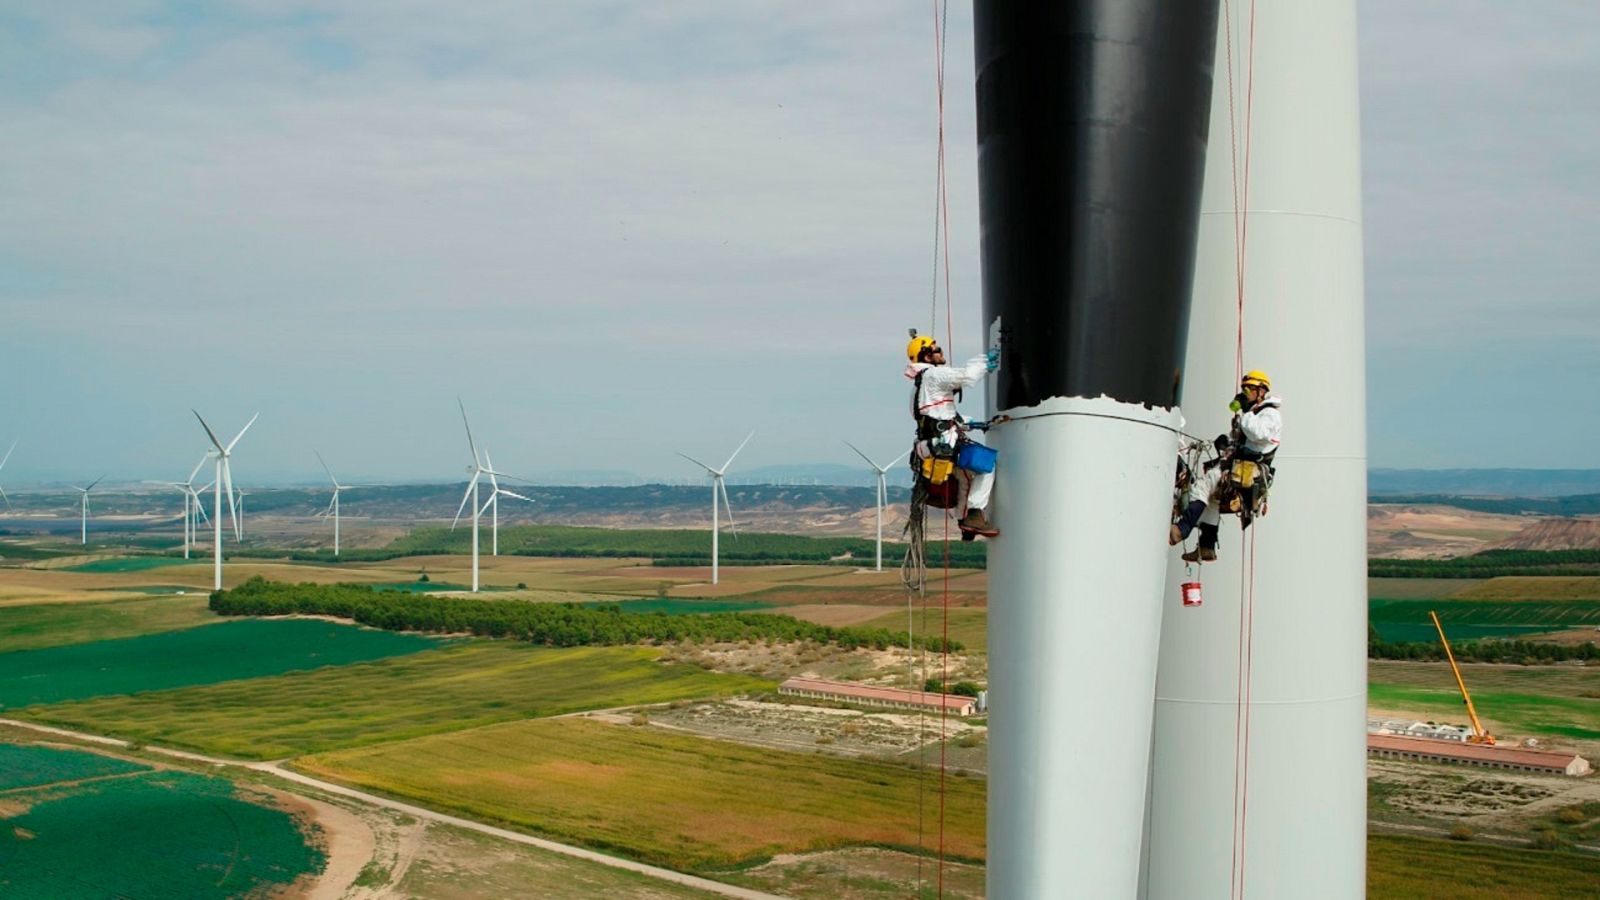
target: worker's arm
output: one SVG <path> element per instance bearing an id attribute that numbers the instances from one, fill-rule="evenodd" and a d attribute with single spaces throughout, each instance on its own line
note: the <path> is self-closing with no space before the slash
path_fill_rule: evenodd
<path id="1" fill-rule="evenodd" d="M 923 375 L 924 384 L 931 383 L 951 391 L 972 385 L 982 380 L 988 373 L 988 360 L 984 355 L 972 359 L 962 366 L 938 366 L 927 369 Z"/>
<path id="2" fill-rule="evenodd" d="M 1254 411 L 1241 413 L 1237 418 L 1239 429 L 1247 441 L 1256 444 L 1269 444 L 1275 447 L 1280 441 L 1282 426 L 1281 412 L 1274 406 L 1267 406 Z"/>

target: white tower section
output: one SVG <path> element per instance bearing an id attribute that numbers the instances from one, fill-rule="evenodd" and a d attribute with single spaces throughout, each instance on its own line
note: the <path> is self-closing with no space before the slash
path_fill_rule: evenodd
<path id="1" fill-rule="evenodd" d="M 1310 897 L 1356 900 L 1365 896 L 1366 435 L 1356 19 L 1355 0 L 1263 0 L 1231 5 L 1234 135 L 1230 139 L 1228 62 L 1220 33 L 1183 400 L 1189 433 L 1210 437 L 1229 429 L 1227 404 L 1237 391 L 1235 353 L 1238 323 L 1233 162 L 1249 155 L 1243 341 L 1245 370 L 1264 369 L 1284 403 L 1285 425 L 1268 515 L 1241 536 L 1237 520 L 1224 518 L 1219 562 L 1203 566 L 1204 605 L 1180 609 L 1177 585 L 1188 579 L 1172 551 L 1159 663 L 1144 892 L 1149 898 Z M 1253 543 L 1253 638 L 1241 649 L 1241 606 L 1248 602 Z M 1248 98 L 1249 13 L 1255 6 L 1253 98 Z M 1240 649 L 1249 665 L 1248 708 L 1241 708 Z M 1247 104 L 1252 118 L 1248 140 L 1243 125 Z"/>

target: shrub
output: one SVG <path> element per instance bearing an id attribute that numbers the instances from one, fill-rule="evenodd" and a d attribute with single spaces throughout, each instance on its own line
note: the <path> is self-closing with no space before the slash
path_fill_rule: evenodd
<path id="1" fill-rule="evenodd" d="M 1576 825 L 1581 824 L 1588 818 L 1580 807 L 1568 807 L 1560 810 L 1556 815 L 1556 820 L 1561 823 L 1567 825 Z"/>
<path id="2" fill-rule="evenodd" d="M 1475 835 L 1474 831 L 1468 826 L 1464 824 L 1457 824 L 1449 830 L 1447 835 L 1450 840 L 1459 841 L 1469 841 L 1473 839 Z"/>

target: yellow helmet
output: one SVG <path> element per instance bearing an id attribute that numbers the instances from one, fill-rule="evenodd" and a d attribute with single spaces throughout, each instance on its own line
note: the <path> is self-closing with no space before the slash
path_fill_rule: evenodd
<path id="1" fill-rule="evenodd" d="M 931 336 L 913 335 L 907 346 L 907 356 L 910 361 L 916 362 L 923 351 L 937 343 L 936 339 Z"/>
<path id="2" fill-rule="evenodd" d="M 1246 373 L 1241 380 L 1241 385 L 1246 387 L 1253 386 L 1259 386 L 1267 390 L 1271 390 L 1271 384 L 1269 376 L 1264 372 L 1260 370 L 1253 370 Z"/>

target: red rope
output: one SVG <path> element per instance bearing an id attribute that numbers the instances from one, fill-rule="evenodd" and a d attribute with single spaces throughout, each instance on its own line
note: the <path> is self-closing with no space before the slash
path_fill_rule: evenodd
<path id="1" fill-rule="evenodd" d="M 1244 371 L 1245 318 L 1249 187 L 1252 136 L 1256 3 L 1251 0 L 1245 54 L 1245 98 L 1243 120 L 1243 165 L 1239 164 L 1240 136 L 1236 122 L 1231 3 L 1223 2 L 1230 141 L 1230 156 L 1235 233 L 1236 313 L 1235 379 L 1241 379 Z M 1236 710 L 1232 852 L 1230 897 L 1244 897 L 1247 842 L 1248 780 L 1251 708 L 1250 701 L 1253 674 L 1254 535 L 1252 531 L 1247 552 L 1241 540 L 1241 582 L 1238 656 L 1236 674 Z"/>

